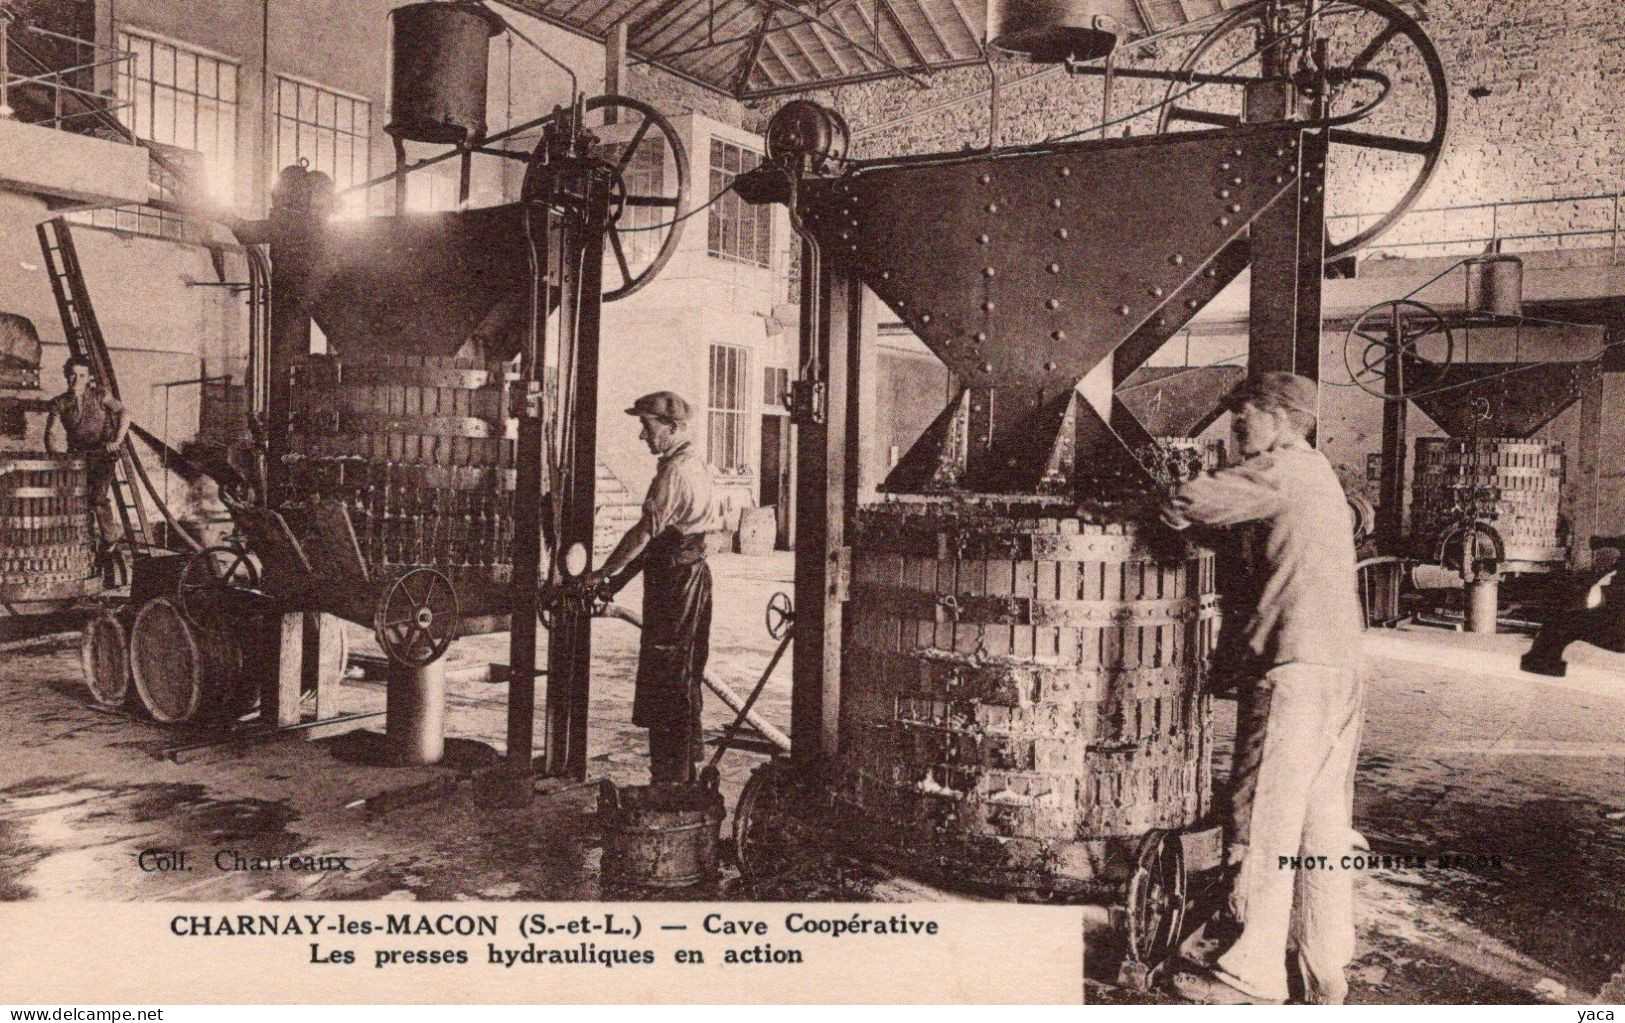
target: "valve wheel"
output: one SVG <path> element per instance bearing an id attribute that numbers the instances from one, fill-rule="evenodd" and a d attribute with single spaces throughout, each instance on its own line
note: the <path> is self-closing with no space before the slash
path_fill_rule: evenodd
<path id="1" fill-rule="evenodd" d="M 1351 327 L 1345 338 L 1344 363 L 1353 383 L 1369 394 L 1392 401 L 1421 395 L 1441 383 L 1447 367 L 1454 361 L 1454 339 L 1447 320 L 1433 307 L 1414 300 L 1402 299 L 1378 304 L 1364 311 Z M 1425 358 L 1421 351 L 1422 341 L 1433 338 L 1434 359 Z M 1388 388 L 1388 376 L 1391 371 L 1397 374 L 1393 391 Z"/>
<path id="2" fill-rule="evenodd" d="M 375 637 L 391 662 L 411 668 L 423 667 L 440 658 L 457 636 L 461 624 L 459 600 L 451 580 L 434 568 L 419 567 L 405 573 L 391 584 L 378 604 L 374 618 Z"/>
<path id="3" fill-rule="evenodd" d="M 781 591 L 774 594 L 767 605 L 765 613 L 765 624 L 770 637 L 776 640 L 782 638 L 794 622 L 794 614 L 793 601 L 789 594 Z"/>
<path id="4" fill-rule="evenodd" d="M 1186 901 L 1187 881 L 1182 847 L 1177 834 L 1163 830 L 1153 830 L 1142 839 L 1136 859 L 1135 868 L 1127 884 L 1125 915 L 1125 939 L 1129 957 L 1141 963 L 1154 965 L 1173 955 L 1178 949 Z"/>
<path id="5" fill-rule="evenodd" d="M 1311 56 L 1303 41 L 1316 32 L 1327 42 L 1329 67 L 1318 69 L 1333 81 L 1379 84 L 1385 89 L 1378 97 L 1355 100 L 1353 110 L 1338 111 L 1336 94 L 1328 100 L 1325 120 L 1303 120 L 1303 127 L 1328 126 L 1330 148 L 1325 177 L 1328 191 L 1356 180 L 1407 181 L 1398 199 L 1388 210 L 1355 217 L 1347 237 L 1327 239 L 1325 258 L 1330 261 L 1366 246 L 1392 226 L 1416 202 L 1437 170 L 1449 130 L 1447 80 L 1438 52 L 1416 20 L 1389 0 L 1337 0 L 1318 14 L 1304 14 L 1315 1 L 1288 4 L 1278 0 L 1255 0 L 1238 8 L 1205 35 L 1181 65 L 1166 91 L 1156 129 L 1160 135 L 1180 122 L 1197 127 L 1233 127 L 1241 124 L 1241 94 L 1247 84 L 1263 81 L 1261 54 L 1232 69 L 1233 54 L 1259 48 L 1238 42 L 1232 37 L 1248 31 L 1258 40 L 1284 25 L 1298 31 L 1269 51 L 1280 65 L 1296 71 Z M 1431 97 L 1431 113 L 1403 126 L 1366 131 L 1346 126 L 1379 110 L 1378 121 L 1395 121 L 1394 111 L 1413 107 L 1404 101 L 1390 102 L 1392 89 L 1414 87 Z M 1191 87 L 1189 76 L 1213 74 L 1223 80 Z M 1382 56 L 1381 73 L 1371 67 Z"/>
<path id="6" fill-rule="evenodd" d="M 194 553 L 188 559 L 176 583 L 175 596 L 178 607 L 189 623 L 200 629 L 215 629 L 221 625 L 231 603 L 228 593 L 233 590 L 257 591 L 260 581 L 259 566 L 249 551 L 235 545 L 223 544 L 208 547 Z"/>
<path id="7" fill-rule="evenodd" d="M 741 875 L 746 881 L 757 881 L 783 874 L 793 863 L 794 859 L 785 827 L 793 801 L 789 770 L 774 759 L 759 767 L 753 772 L 742 790 L 734 811 L 732 830 L 736 862 Z"/>
<path id="8" fill-rule="evenodd" d="M 617 113 L 617 123 L 589 124 L 588 129 L 601 138 L 607 133 L 621 135 L 621 124 L 637 124 L 623 140 L 605 139 L 597 148 L 599 156 L 608 161 L 616 172 L 610 217 L 605 229 L 605 263 L 603 301 L 614 301 L 631 295 L 651 281 L 674 255 L 685 226 L 690 197 L 689 165 L 682 139 L 670 121 L 649 104 L 625 95 L 603 94 L 585 100 L 584 109 L 590 123 L 593 113 Z M 654 165 L 636 160 L 641 152 L 648 153 L 647 142 L 660 141 L 656 158 L 659 185 L 650 186 Z M 527 170 L 523 194 L 532 194 L 536 175 L 542 172 L 542 163 L 533 159 Z M 658 241 L 658 245 L 631 241 L 651 236 Z M 554 118 L 572 116 L 568 110 L 554 114 Z"/>

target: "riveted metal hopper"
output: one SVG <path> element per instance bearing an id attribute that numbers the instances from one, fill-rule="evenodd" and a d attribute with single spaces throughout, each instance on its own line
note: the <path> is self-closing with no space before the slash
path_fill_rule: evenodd
<path id="1" fill-rule="evenodd" d="M 1425 390 L 1411 396 L 1411 401 L 1452 437 L 1486 437 L 1527 438 L 1545 426 L 1581 397 L 1585 385 L 1602 372 L 1597 362 L 1557 362 L 1540 364 L 1475 362 L 1451 364 L 1427 373 L 1430 382 Z M 1421 380 L 1424 371 L 1414 358 L 1408 356 L 1407 377 Z"/>
<path id="2" fill-rule="evenodd" d="M 804 216 L 826 256 L 845 262 L 967 385 L 962 471 L 943 472 L 944 444 L 958 434 L 946 421 L 927 431 L 920 444 L 938 447 L 906 457 L 886 489 L 916 485 L 921 475 L 954 477 L 958 488 L 987 493 L 1041 493 L 1110 480 L 1144 482 L 1143 472 L 1124 446 L 1147 436 L 1119 406 L 1108 423 L 1077 395 L 1080 380 L 1131 338 L 1134 357 L 1142 362 L 1247 262 L 1243 234 L 1253 219 L 1293 188 L 1298 168 L 1298 132 L 1289 128 L 1246 127 L 1166 136 L 1068 143 L 964 155 L 915 157 L 858 164 L 839 178 L 808 182 L 803 188 Z"/>
<path id="3" fill-rule="evenodd" d="M 529 263 L 521 209 L 515 205 L 453 213 L 424 214 L 329 223 L 317 238 L 306 289 L 313 317 L 328 339 L 330 350 L 351 359 L 381 356 L 450 357 L 477 335 L 485 357 L 507 359 L 519 350 Z"/>
<path id="4" fill-rule="evenodd" d="M 1222 413 L 1221 400 L 1247 375 L 1243 366 L 1186 366 L 1182 367 L 1140 367 L 1117 388 L 1115 396 L 1153 437 L 1195 437 L 1208 428 Z"/>

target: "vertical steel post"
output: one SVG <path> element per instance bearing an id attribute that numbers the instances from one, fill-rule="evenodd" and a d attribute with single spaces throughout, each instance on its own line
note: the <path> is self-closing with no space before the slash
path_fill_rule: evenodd
<path id="1" fill-rule="evenodd" d="M 1328 139 L 1324 132 L 1298 132 L 1296 180 L 1254 220 L 1251 231 L 1251 281 L 1249 334 L 1249 369 L 1254 372 L 1285 370 L 1318 380 L 1321 342 L 1321 281 L 1323 274 L 1325 222 L 1324 209 L 1324 177 Z"/>
<path id="2" fill-rule="evenodd" d="M 579 543 L 589 552 L 593 551 L 596 478 L 596 441 L 604 226 L 608 219 L 609 182 L 596 164 L 580 172 L 574 201 L 581 203 L 565 221 L 564 258 L 558 272 L 561 288 L 559 312 L 561 365 L 570 365 L 572 419 L 565 424 L 566 438 L 560 449 L 565 491 L 553 498 L 562 501 L 561 530 L 556 546 L 561 555 Z M 548 776 L 586 779 L 587 714 L 590 694 L 591 612 L 567 606 L 556 612 L 549 642 L 546 711 L 546 768 Z"/>
<path id="3" fill-rule="evenodd" d="M 541 578 L 541 515 L 548 484 L 543 471 L 545 333 L 557 230 L 553 210 L 527 196 L 524 201 L 532 203 L 526 225 L 534 261 L 531 267 L 526 341 L 521 353 L 520 378 L 523 395 L 517 408 L 516 481 L 512 510 L 514 526 L 507 721 L 507 751 L 500 794 L 491 794 L 492 801 L 508 805 L 522 805 L 532 798 L 538 595 Z"/>
<path id="4" fill-rule="evenodd" d="M 794 635 L 791 728 L 792 753 L 801 769 L 814 770 L 837 752 L 844 603 L 848 569 L 846 535 L 857 492 L 857 467 L 852 460 L 862 448 L 853 407 L 861 390 L 861 345 L 864 332 L 864 292 L 861 283 L 837 262 L 813 268 L 820 255 L 815 246 L 803 245 L 801 359 L 803 367 L 814 367 L 809 383 L 822 389 L 821 417 L 802 407 L 796 426 L 796 533 L 795 600 L 797 612 Z"/>
<path id="5" fill-rule="evenodd" d="M 1400 554 L 1404 530 L 1404 501 L 1407 452 L 1407 402 L 1403 395 L 1403 371 L 1400 347 L 1403 342 L 1403 324 L 1396 304 L 1389 327 L 1390 356 L 1384 364 L 1384 399 L 1376 534 L 1380 552 L 1388 554 Z"/>

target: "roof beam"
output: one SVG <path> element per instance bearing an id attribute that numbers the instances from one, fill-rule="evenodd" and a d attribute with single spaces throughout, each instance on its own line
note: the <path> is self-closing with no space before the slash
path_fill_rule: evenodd
<path id="1" fill-rule="evenodd" d="M 852 69 L 838 52 L 837 45 L 826 38 L 821 30 L 822 26 L 820 22 L 815 19 L 811 24 L 811 32 L 825 51 L 841 76 L 852 74 Z"/>
<path id="2" fill-rule="evenodd" d="M 892 5 L 890 0 L 876 0 L 877 17 L 875 35 L 877 42 L 881 37 L 879 26 L 879 15 L 883 13 L 904 43 L 912 60 L 917 64 L 923 67 L 927 65 L 927 59 L 902 24 Z M 929 28 L 929 17 L 927 23 Z"/>
<path id="3" fill-rule="evenodd" d="M 651 54 L 660 59 L 669 60 L 680 54 L 673 51 L 698 33 L 704 33 L 704 42 L 680 51 L 684 54 L 703 51 L 717 46 L 745 40 L 749 37 L 748 31 L 730 38 L 724 36 L 718 39 L 718 31 L 724 33 L 734 30 L 743 17 L 747 17 L 754 11 L 749 1 L 741 4 L 719 24 L 711 20 L 709 16 L 696 19 L 691 26 L 677 29 L 670 39 L 663 43 L 663 48 Z"/>
<path id="4" fill-rule="evenodd" d="M 924 81 L 889 58 L 875 52 L 863 44 L 852 39 L 839 29 L 831 27 L 815 14 L 812 20 L 848 43 L 860 52 L 888 66 L 896 73 L 909 79 L 917 85 L 925 85 Z M 755 2 L 770 4 L 776 8 L 794 13 L 804 13 L 786 0 L 755 0 Z"/>
<path id="5" fill-rule="evenodd" d="M 735 94 L 742 93 L 748 84 L 751 72 L 756 65 L 766 37 L 778 12 L 771 10 L 763 12 L 761 24 L 744 53 L 734 73 L 732 83 Z M 764 73 L 770 82 L 776 83 L 772 75 L 764 69 Z"/>

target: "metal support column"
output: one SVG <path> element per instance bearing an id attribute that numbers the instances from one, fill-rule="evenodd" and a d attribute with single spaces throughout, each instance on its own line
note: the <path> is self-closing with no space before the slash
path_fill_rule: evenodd
<path id="1" fill-rule="evenodd" d="M 270 290 L 274 300 L 270 302 L 265 401 L 267 431 L 266 470 L 272 503 L 279 499 L 283 480 L 283 457 L 287 452 L 287 430 L 291 409 L 290 375 L 293 365 L 310 353 L 312 320 L 304 286 L 315 260 L 311 251 L 318 226 L 308 210 L 272 208 L 270 219 L 271 255 Z"/>
<path id="2" fill-rule="evenodd" d="M 1381 553 L 1395 555 L 1403 553 L 1405 480 L 1408 442 L 1407 431 L 1408 405 L 1403 396 L 1403 360 L 1396 355 L 1386 361 L 1384 369 L 1384 401 L 1381 440 L 1376 538 Z M 1389 329 L 1389 352 L 1398 353 L 1403 340 L 1404 326 L 1400 318 L 1399 308 L 1395 305 Z"/>
<path id="3" fill-rule="evenodd" d="M 863 362 L 859 348 L 865 335 L 865 303 L 872 302 L 860 282 L 838 265 L 816 266 L 820 256 L 815 246 L 803 244 L 801 352 L 804 379 L 799 382 L 796 415 L 796 506 L 795 629 L 791 718 L 792 751 L 800 767 L 811 770 L 837 750 L 841 667 L 843 610 L 848 573 L 846 534 L 858 490 L 858 460 L 862 443 L 852 406 L 863 385 L 857 374 Z"/>
<path id="4" fill-rule="evenodd" d="M 561 296 L 559 305 L 560 397 L 568 395 L 560 458 L 561 491 L 553 497 L 561 502 L 556 550 L 562 555 L 580 544 L 590 556 L 594 543 L 598 388 L 604 227 L 609 212 L 609 181 L 601 166 L 589 164 L 566 187 L 576 208 L 562 220 L 564 257 L 557 268 Z M 587 769 L 587 718 L 590 690 L 592 614 L 578 605 L 571 604 L 558 610 L 550 633 L 546 706 L 546 775 L 584 781 Z"/>
<path id="5" fill-rule="evenodd" d="M 1328 139 L 1324 132 L 1299 132 L 1296 137 L 1298 149 L 1297 178 L 1253 223 L 1251 233 L 1251 271 L 1249 371 L 1291 371 L 1318 381 L 1321 340 L 1321 285 L 1325 238 L 1324 175 Z"/>
<path id="6" fill-rule="evenodd" d="M 500 794 L 490 793 L 492 801 L 508 805 L 522 805 L 532 798 L 538 599 L 541 580 L 543 499 L 550 485 L 544 470 L 545 421 L 543 403 L 547 313 L 559 230 L 552 210 L 537 204 L 527 225 L 535 261 L 531 268 L 528 331 L 521 357 L 520 380 L 524 393 L 517 407 L 516 480 L 512 511 L 514 518 L 512 602 L 508 680 L 507 747 Z"/>

